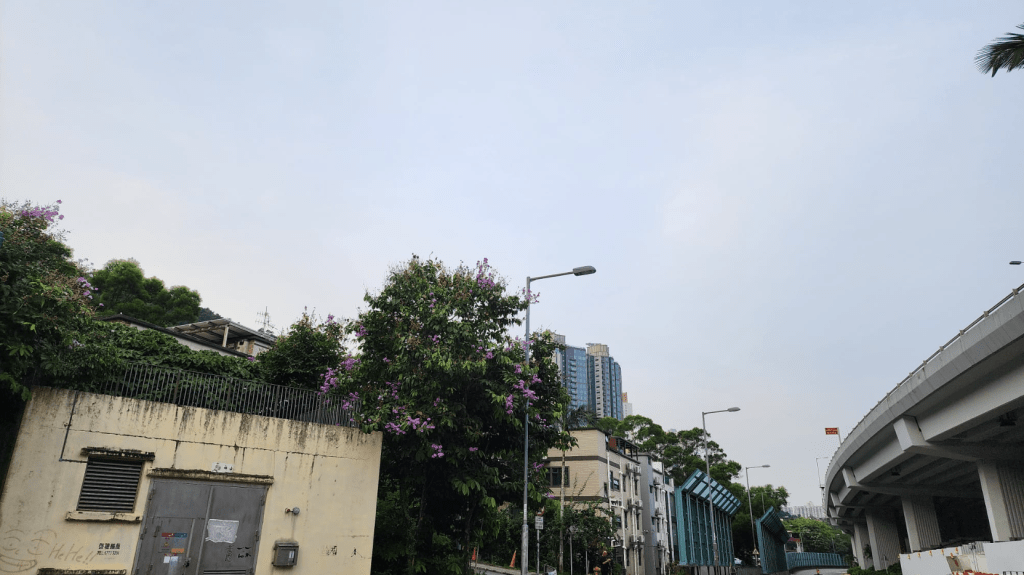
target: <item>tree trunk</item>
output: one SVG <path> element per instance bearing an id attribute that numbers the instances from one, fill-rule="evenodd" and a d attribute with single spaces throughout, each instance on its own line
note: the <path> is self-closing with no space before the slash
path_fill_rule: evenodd
<path id="1" fill-rule="evenodd" d="M 407 575 L 415 575 L 415 562 L 418 555 L 418 550 L 422 528 L 424 522 L 426 505 L 426 495 L 428 482 L 424 480 L 419 503 L 419 516 L 413 533 L 412 550 L 409 558 Z"/>
<path id="2" fill-rule="evenodd" d="M 467 575 L 473 573 L 471 564 L 472 556 L 472 550 L 470 547 L 472 527 L 476 514 L 478 504 L 470 503 L 467 510 L 464 526 L 463 541 L 463 546 L 465 561 L 463 573 Z"/>

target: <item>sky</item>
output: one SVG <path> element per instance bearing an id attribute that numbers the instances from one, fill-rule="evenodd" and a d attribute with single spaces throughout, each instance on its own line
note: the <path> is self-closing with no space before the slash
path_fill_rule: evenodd
<path id="1" fill-rule="evenodd" d="M 197 290 L 215 312 L 251 326 L 265 308 L 278 328 L 285 328 L 305 310 L 354 317 L 366 291 L 380 288 L 390 267 L 416 255 L 472 265 L 485 256 L 515 291 L 532 277 L 592 264 L 597 274 L 538 281 L 531 327 L 554 329 L 575 345 L 603 342 L 623 368 L 623 387 L 637 412 L 668 428 L 696 428 L 703 412 L 740 406 L 741 412 L 708 415 L 708 430 L 732 459 L 750 467 L 750 483 L 787 486 L 792 504 L 820 503 L 818 475 L 839 443 L 823 429 L 838 426 L 843 436 L 907 373 L 1024 280 L 1024 269 L 1006 263 L 1023 257 L 1024 173 L 1019 140 L 1024 121 L 1024 71 L 984 76 L 972 61 L 979 49 L 1024 21 L 1024 7 L 1016 1 L 903 3 L 574 1 L 416 2 L 104 1 L 1 0 L 0 7 L 0 197 L 46 203 L 60 199 L 70 246 L 98 267 L 113 258 L 136 258 L 148 275 Z"/>

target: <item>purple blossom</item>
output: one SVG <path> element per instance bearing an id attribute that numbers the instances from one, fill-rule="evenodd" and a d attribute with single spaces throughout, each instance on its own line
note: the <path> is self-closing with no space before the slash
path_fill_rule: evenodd
<path id="1" fill-rule="evenodd" d="M 515 364 L 514 368 L 514 372 L 517 374 L 521 374 L 522 372 L 522 366 L 519 364 Z"/>
<path id="2" fill-rule="evenodd" d="M 432 444 L 431 447 L 435 453 L 431 454 L 431 458 L 439 458 L 444 457 L 443 449 L 441 444 Z"/>
<path id="3" fill-rule="evenodd" d="M 474 452 L 478 451 L 478 447 L 469 447 L 468 451 L 470 452 Z"/>

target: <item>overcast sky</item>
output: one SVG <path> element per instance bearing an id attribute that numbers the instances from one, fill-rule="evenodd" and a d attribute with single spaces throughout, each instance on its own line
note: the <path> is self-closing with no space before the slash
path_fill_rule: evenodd
<path id="1" fill-rule="evenodd" d="M 389 267 L 417 253 L 455 264 L 487 258 L 517 291 L 526 278 L 593 264 L 598 274 L 541 281 L 532 325 L 564 333 L 572 344 L 606 343 L 623 368 L 623 387 L 638 412 L 671 429 L 700 426 L 702 412 L 738 405 L 743 411 L 708 416 L 710 433 L 741 465 L 773 467 L 751 471 L 751 484 L 785 484 L 794 504 L 821 503 L 814 459 L 836 449 L 823 427 L 838 426 L 844 434 L 917 364 L 1024 280 L 1024 270 L 1006 262 L 1022 258 L 1024 71 L 985 76 L 972 63 L 979 48 L 1024 22 L 1021 2 L 501 2 L 5 1 L 0 6 L 0 195 L 46 203 L 60 199 L 71 246 L 98 266 L 113 258 L 136 258 L 148 274 L 199 290 L 207 307 L 250 326 L 265 307 L 278 327 L 287 327 L 305 308 L 352 317 L 366 289 L 379 288 Z"/>

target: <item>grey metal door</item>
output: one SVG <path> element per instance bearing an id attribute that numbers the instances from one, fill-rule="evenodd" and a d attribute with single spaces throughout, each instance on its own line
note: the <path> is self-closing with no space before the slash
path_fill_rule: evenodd
<path id="1" fill-rule="evenodd" d="M 205 533 L 203 539 L 203 549 L 199 565 L 199 574 L 215 573 L 219 575 L 247 575 L 254 566 L 266 487 L 234 486 L 223 485 L 214 487 L 211 495 Z"/>
<path id="2" fill-rule="evenodd" d="M 133 575 L 247 575 L 253 572 L 266 492 L 266 486 L 248 486 L 169 480 L 154 480 L 151 485 Z"/>

